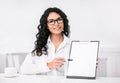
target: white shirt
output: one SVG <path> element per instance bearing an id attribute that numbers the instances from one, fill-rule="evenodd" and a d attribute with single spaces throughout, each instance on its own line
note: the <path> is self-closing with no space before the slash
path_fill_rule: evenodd
<path id="1" fill-rule="evenodd" d="M 64 65 L 66 65 L 69 54 L 71 41 L 69 38 L 64 35 L 64 39 L 62 43 L 61 43 L 55 53 L 55 47 L 51 41 L 49 36 L 47 43 L 48 47 L 48 55 L 44 55 L 44 54 L 41 56 L 34 56 L 30 53 L 27 55 L 22 65 L 21 66 L 21 74 L 40 74 L 55 75 L 64 75 L 66 66 Z M 63 57 L 67 60 L 66 61 L 62 67 L 58 69 L 49 69 L 47 65 L 47 62 L 51 62 L 55 57 Z"/>

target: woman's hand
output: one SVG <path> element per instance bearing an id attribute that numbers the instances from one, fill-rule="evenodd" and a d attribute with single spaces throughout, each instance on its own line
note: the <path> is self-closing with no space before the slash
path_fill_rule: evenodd
<path id="1" fill-rule="evenodd" d="M 50 69 L 60 68 L 63 64 L 64 61 L 65 63 L 65 59 L 61 57 L 56 57 L 58 58 L 55 58 L 50 62 L 47 63 L 47 65 L 49 68 Z"/>
<path id="2" fill-rule="evenodd" d="M 98 68 L 98 59 L 97 57 L 96 64 L 96 68 Z"/>

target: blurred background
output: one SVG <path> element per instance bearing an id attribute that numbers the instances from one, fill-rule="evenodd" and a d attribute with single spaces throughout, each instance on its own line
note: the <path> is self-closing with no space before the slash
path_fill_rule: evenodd
<path id="1" fill-rule="evenodd" d="M 44 11 L 45 10 L 49 7 L 57 7 L 64 11 L 68 17 L 71 31 L 71 39 L 76 40 L 85 41 L 98 40 L 100 41 L 99 58 L 99 62 L 97 75 L 100 76 L 120 76 L 120 64 L 119 66 L 120 60 L 120 43 L 119 45 L 120 39 L 120 0 L 0 0 L 0 72 L 3 72 L 3 68 L 5 67 L 6 61 L 6 56 L 9 55 L 19 55 L 21 56 L 26 54 L 29 52 L 31 52 L 34 46 L 34 41 L 36 40 L 35 36 L 37 32 L 37 27 L 39 23 L 39 20 Z"/>

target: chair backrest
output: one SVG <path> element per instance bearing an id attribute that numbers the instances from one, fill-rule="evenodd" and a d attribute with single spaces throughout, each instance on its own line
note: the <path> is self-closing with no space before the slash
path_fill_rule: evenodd
<path id="1" fill-rule="evenodd" d="M 6 65 L 6 55 L 4 54 L 0 54 L 0 73 L 3 73 L 4 71 L 4 69 Z"/>
<path id="2" fill-rule="evenodd" d="M 27 54 L 28 53 L 7 53 L 6 56 L 6 67 L 16 67 L 17 71 L 19 72 L 20 71 L 20 67 L 25 58 Z"/>

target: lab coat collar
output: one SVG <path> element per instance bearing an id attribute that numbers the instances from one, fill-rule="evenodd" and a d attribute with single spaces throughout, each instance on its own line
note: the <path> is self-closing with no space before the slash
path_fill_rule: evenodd
<path id="1" fill-rule="evenodd" d="M 71 41 L 68 37 L 63 34 L 64 39 L 63 42 L 64 43 L 69 43 L 70 45 Z M 50 36 L 49 35 L 47 43 L 50 44 L 48 43 L 52 43 L 51 38 L 50 40 Z"/>

